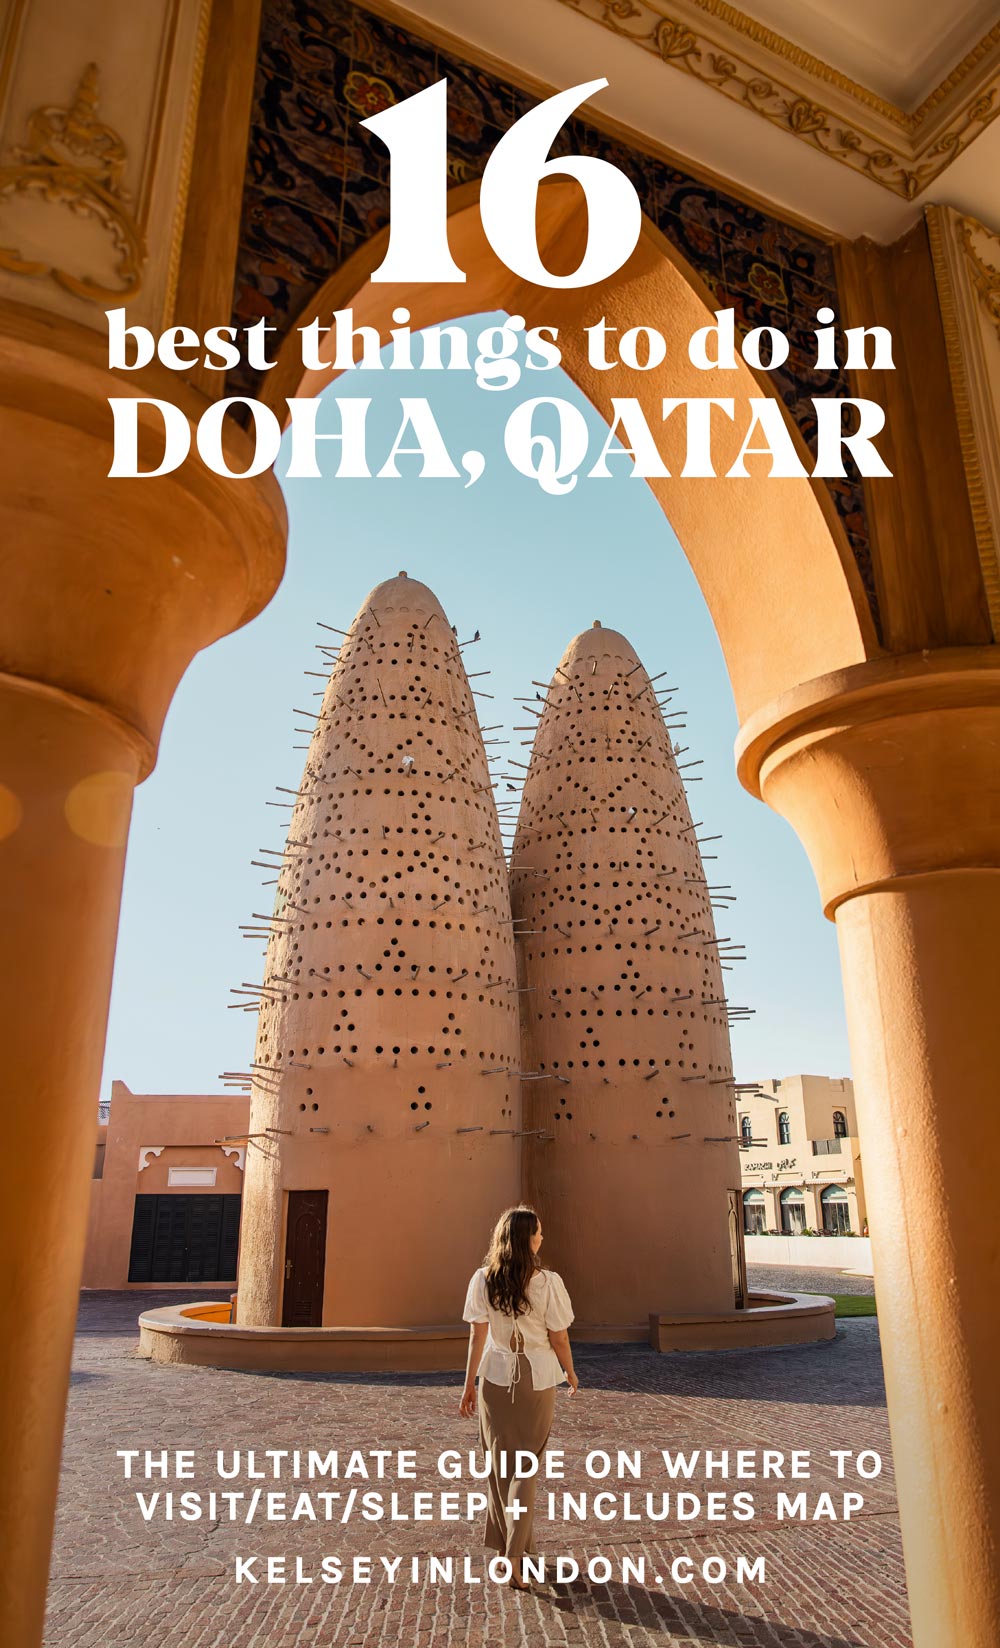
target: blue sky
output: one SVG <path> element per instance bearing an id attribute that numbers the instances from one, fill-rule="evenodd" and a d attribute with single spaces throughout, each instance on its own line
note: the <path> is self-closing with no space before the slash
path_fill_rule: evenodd
<path id="1" fill-rule="evenodd" d="M 328 393 L 369 395 L 372 469 L 381 462 L 399 425 L 399 395 L 426 395 L 454 455 L 476 446 L 488 456 L 486 472 L 476 485 L 416 478 L 420 459 L 400 458 L 401 479 L 286 481 L 291 534 L 286 578 L 272 603 L 254 623 L 195 658 L 168 714 L 156 770 L 137 793 L 125 880 L 103 1091 L 118 1077 L 137 1092 L 217 1091 L 219 1071 L 246 1068 L 255 1029 L 252 1015 L 227 1009 L 230 987 L 260 979 L 260 946 L 239 936 L 238 925 L 270 907 L 272 892 L 248 861 L 282 842 L 284 813 L 274 786 L 297 787 L 304 758 L 294 708 L 309 708 L 324 683 L 302 672 L 322 668 L 318 620 L 346 629 L 372 585 L 402 569 L 432 586 L 463 640 L 480 630 L 482 641 L 465 649 L 466 669 L 493 671 L 474 685 L 496 696 L 480 700 L 482 723 L 525 721 L 512 699 L 550 676 L 569 639 L 596 619 L 627 634 L 652 675 L 666 669 L 687 715 L 685 760 L 704 758 L 703 779 L 689 788 L 693 815 L 722 838 L 709 880 L 731 884 L 739 899 L 719 929 L 746 944 L 748 958 L 729 979 L 730 1000 L 755 1007 L 757 1016 L 732 1031 L 737 1079 L 808 1073 L 850 1074 L 835 932 L 823 917 L 808 860 L 789 825 L 741 790 L 734 773 L 735 710 L 716 635 L 688 563 L 655 498 L 622 456 L 608 480 L 581 480 L 572 492 L 554 498 L 506 464 L 502 428 L 517 398 L 554 393 L 581 407 L 594 427 L 593 452 L 606 433 L 597 414 L 559 370 L 500 394 L 478 390 L 470 373 L 362 373 L 340 379 Z"/>

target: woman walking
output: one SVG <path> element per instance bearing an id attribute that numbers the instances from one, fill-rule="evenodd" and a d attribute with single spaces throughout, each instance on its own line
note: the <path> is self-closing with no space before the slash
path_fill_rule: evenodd
<path id="1" fill-rule="evenodd" d="M 536 1477 L 515 1477 L 513 1470 L 517 1450 L 540 1456 L 551 1432 L 557 1384 L 568 1382 L 572 1395 L 578 1387 L 567 1330 L 573 1319 L 572 1305 L 560 1276 L 541 1267 L 538 1256 L 542 1241 L 542 1223 L 533 1208 L 521 1206 L 505 1210 L 496 1224 L 484 1262 L 470 1281 L 462 1317 L 471 1324 L 466 1379 L 460 1406 L 462 1417 L 476 1414 L 476 1377 L 479 1373 L 478 1410 L 481 1443 L 492 1464 L 488 1482 L 488 1513 L 484 1543 L 511 1560 L 511 1585 L 524 1590 L 521 1557 L 534 1554 L 532 1535 Z"/>

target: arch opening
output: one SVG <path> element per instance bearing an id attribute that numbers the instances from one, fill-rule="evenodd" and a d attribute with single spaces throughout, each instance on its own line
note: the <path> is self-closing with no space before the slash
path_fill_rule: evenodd
<path id="1" fill-rule="evenodd" d="M 308 370 L 302 365 L 298 330 L 316 320 L 325 328 L 336 310 L 351 309 L 355 326 L 370 326 L 388 342 L 396 309 L 406 308 L 414 331 L 494 309 L 524 316 L 528 326 L 557 326 L 562 368 L 609 425 L 614 397 L 634 397 L 655 435 L 671 478 L 647 481 L 667 517 L 695 574 L 718 634 L 741 723 L 794 686 L 873 656 L 879 649 L 861 579 L 827 488 L 820 479 L 769 479 L 770 459 L 753 459 L 748 478 L 723 478 L 751 421 L 750 399 L 762 395 L 779 400 L 765 373 L 755 373 L 741 359 L 735 369 L 700 370 L 690 362 L 687 346 L 691 334 L 714 321 L 714 300 L 708 288 L 645 215 L 639 241 L 628 263 L 607 283 L 581 291 L 546 290 L 523 283 L 500 263 L 482 232 L 476 181 L 449 194 L 449 233 L 453 256 L 467 275 L 465 284 L 377 284 L 369 277 L 382 260 L 388 231 L 380 232 L 323 284 L 301 312 L 265 385 L 267 400 L 280 413 L 287 397 L 316 394 L 333 380 L 333 369 Z M 537 215 L 539 249 L 547 267 L 574 266 L 586 237 L 586 208 L 575 185 L 555 182 L 540 188 Z M 722 396 L 735 402 L 735 418 L 719 435 L 715 478 L 683 476 L 687 432 L 682 418 L 662 418 L 662 401 Z M 655 327 L 668 341 L 664 364 L 646 372 L 594 366 L 589 358 L 585 328 L 602 319 L 619 333 L 639 324 Z M 778 400 L 804 464 L 810 461 L 802 437 Z M 320 358 L 332 360 L 336 340 L 328 331 Z"/>

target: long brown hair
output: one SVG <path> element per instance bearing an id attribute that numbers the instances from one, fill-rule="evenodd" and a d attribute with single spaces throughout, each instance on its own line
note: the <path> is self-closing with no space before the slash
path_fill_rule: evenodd
<path id="1" fill-rule="evenodd" d="M 533 1274 L 540 1268 L 536 1255 L 531 1250 L 530 1241 L 539 1229 L 539 1217 L 531 1206 L 519 1205 L 505 1210 L 495 1225 L 483 1264 L 489 1302 L 494 1310 L 516 1317 L 528 1310 L 527 1287 Z"/>

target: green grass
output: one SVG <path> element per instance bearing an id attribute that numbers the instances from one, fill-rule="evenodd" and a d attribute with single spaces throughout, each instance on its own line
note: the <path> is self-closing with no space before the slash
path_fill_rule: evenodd
<path id="1" fill-rule="evenodd" d="M 848 1295 L 834 1295 L 837 1317 L 862 1317 L 873 1316 L 877 1314 L 875 1296 L 851 1294 Z"/>
<path id="2" fill-rule="evenodd" d="M 835 1302 L 835 1314 L 836 1318 L 857 1317 L 865 1317 L 877 1315 L 875 1296 L 848 1294 L 850 1295 L 839 1295 L 833 1294 L 826 1297 L 833 1297 Z"/>

